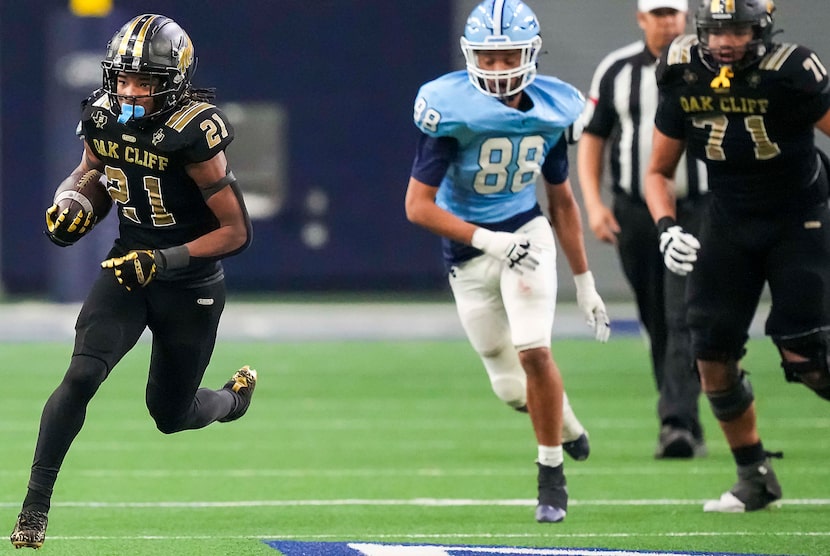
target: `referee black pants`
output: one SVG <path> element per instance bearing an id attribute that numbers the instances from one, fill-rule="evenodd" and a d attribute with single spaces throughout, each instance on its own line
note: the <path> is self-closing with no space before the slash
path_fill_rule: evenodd
<path id="1" fill-rule="evenodd" d="M 618 239 L 618 250 L 623 271 L 635 296 L 640 321 L 649 338 L 652 369 L 656 387 L 659 393 L 657 411 L 661 425 L 671 425 L 692 431 L 696 438 L 702 439 L 702 432 L 699 420 L 698 401 L 701 388 L 692 352 L 690 334 L 686 319 L 685 289 L 687 280 L 667 270 L 660 254 L 656 227 L 645 203 L 633 200 L 625 195 L 616 195 L 614 201 L 614 213 L 621 230 Z M 678 222 L 687 231 L 695 235 L 698 231 L 705 200 L 678 201 Z"/>

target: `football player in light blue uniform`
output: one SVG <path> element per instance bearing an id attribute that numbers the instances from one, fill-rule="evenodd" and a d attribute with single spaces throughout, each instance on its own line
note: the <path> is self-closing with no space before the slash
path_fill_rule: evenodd
<path id="1" fill-rule="evenodd" d="M 607 341 L 610 331 L 605 306 L 596 290 L 586 257 L 579 211 L 569 182 L 566 132 L 582 111 L 584 99 L 575 88 L 557 79 L 536 74 L 537 59 L 541 46 L 538 20 L 530 8 L 519 0 L 485 0 L 471 12 L 460 44 L 468 65 L 466 71 L 453 72 L 422 86 L 415 101 L 414 119 L 421 132 L 405 200 L 408 220 L 442 236 L 450 283 L 462 324 L 471 343 L 481 358 L 497 397 L 514 407 L 529 413 L 538 443 L 538 489 L 537 522 L 560 522 L 567 512 L 567 492 L 563 466 L 563 448 L 576 459 L 585 459 L 589 452 L 588 436 L 568 405 L 561 377 L 550 350 L 557 288 L 555 231 L 576 280 L 578 302 L 599 341 Z M 544 215 L 537 201 L 536 184 L 540 174 L 544 177 L 550 221 Z"/>

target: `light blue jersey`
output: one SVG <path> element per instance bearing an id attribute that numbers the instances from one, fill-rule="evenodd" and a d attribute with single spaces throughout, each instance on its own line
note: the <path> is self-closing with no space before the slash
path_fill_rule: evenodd
<path id="1" fill-rule="evenodd" d="M 524 91 L 534 106 L 525 112 L 507 106 L 495 98 L 487 96 L 476 90 L 470 82 L 466 70 L 447 74 L 422 86 L 416 99 L 414 117 L 416 126 L 426 134 L 435 137 L 452 137 L 459 142 L 458 156 L 450 165 L 440 185 L 436 200 L 438 206 L 467 221 L 479 223 L 500 222 L 532 209 L 537 202 L 536 183 L 546 156 L 557 143 L 566 129 L 580 116 L 585 102 L 581 93 L 574 87 L 556 78 L 539 75 Z"/>

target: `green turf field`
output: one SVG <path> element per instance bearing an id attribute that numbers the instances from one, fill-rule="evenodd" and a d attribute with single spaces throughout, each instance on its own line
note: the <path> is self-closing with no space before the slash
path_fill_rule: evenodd
<path id="1" fill-rule="evenodd" d="M 219 343 L 204 383 L 217 388 L 244 362 L 258 368 L 260 380 L 251 410 L 241 421 L 168 436 L 157 433 L 142 403 L 149 346 L 143 342 L 116 369 L 91 404 L 86 425 L 69 453 L 55 491 L 44 555 L 278 555 L 263 540 L 355 541 L 541 547 L 594 547 L 647 550 L 830 555 L 830 407 L 804 388 L 784 383 L 774 348 L 765 341 L 752 341 L 746 361 L 758 399 L 760 429 L 768 449 L 783 450 L 786 458 L 775 463 L 786 497 L 781 509 L 742 515 L 703 514 L 702 501 L 719 495 L 735 481 L 732 460 L 707 406 L 703 405 L 710 457 L 686 462 L 656 461 L 651 457 L 656 439 L 655 398 L 642 340 L 622 337 L 604 346 L 588 340 L 566 340 L 553 345 L 574 407 L 590 431 L 593 452 L 586 463 L 565 462 L 572 504 L 563 524 L 537 524 L 533 519 L 535 488 L 535 445 L 527 416 L 511 411 L 496 400 L 474 354 L 465 342 Z M 24 492 L 42 405 L 63 374 L 72 344 L 0 344 L 5 380 L 0 400 L 3 447 L 0 457 L 0 529 L 10 532 Z"/>

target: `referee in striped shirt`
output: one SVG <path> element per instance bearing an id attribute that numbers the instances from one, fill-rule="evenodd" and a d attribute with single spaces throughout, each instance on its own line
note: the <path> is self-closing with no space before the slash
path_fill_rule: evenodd
<path id="1" fill-rule="evenodd" d="M 660 52 L 685 30 L 688 9 L 687 0 L 637 0 L 637 21 L 644 34 L 644 39 L 614 51 L 605 57 L 595 71 L 583 119 L 584 129 L 578 145 L 578 176 L 591 229 L 599 240 L 616 245 L 624 273 L 635 296 L 641 323 L 649 337 L 653 373 L 659 396 L 657 412 L 661 422 L 655 458 L 688 458 L 705 455 L 706 451 L 698 413 L 700 385 L 691 350 L 684 300 L 685 279 L 666 270 L 658 248 L 657 231 L 644 200 L 643 177 L 648 165 L 658 94 L 655 71 Z M 675 187 L 678 198 L 678 221 L 687 231 L 696 232 L 706 189 L 704 164 L 694 160 L 684 160 L 679 167 Z M 613 197 L 613 209 L 604 204 L 600 190 L 607 148 Z"/>

